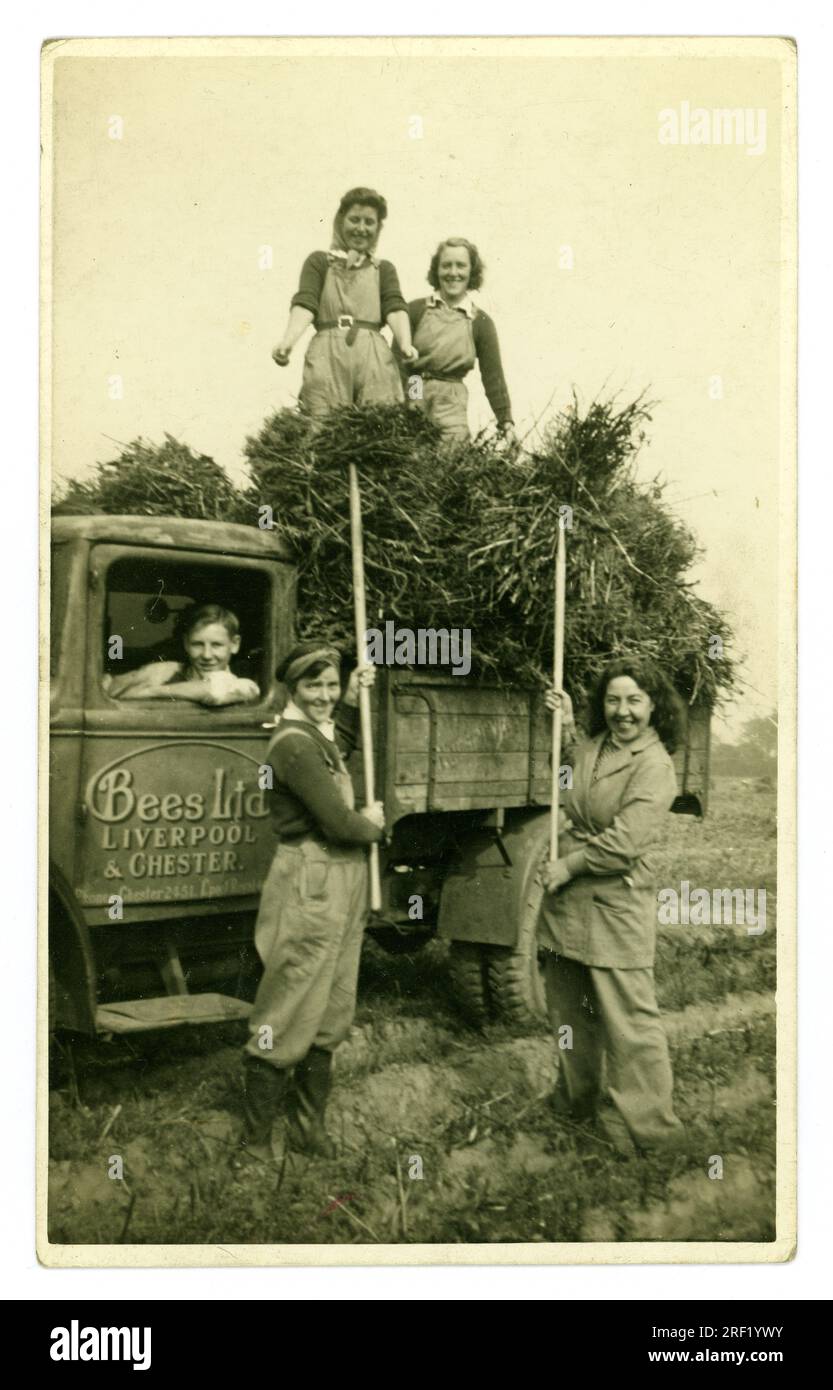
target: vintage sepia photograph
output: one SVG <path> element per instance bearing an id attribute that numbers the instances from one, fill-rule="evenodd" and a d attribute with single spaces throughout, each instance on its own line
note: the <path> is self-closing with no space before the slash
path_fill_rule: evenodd
<path id="1" fill-rule="evenodd" d="M 42 604 L 39 1004 L 39 1257 L 46 1266 L 784 1262 L 795 1252 L 795 570 L 796 46 L 790 38 L 402 38 L 54 39 L 42 47 Z"/>

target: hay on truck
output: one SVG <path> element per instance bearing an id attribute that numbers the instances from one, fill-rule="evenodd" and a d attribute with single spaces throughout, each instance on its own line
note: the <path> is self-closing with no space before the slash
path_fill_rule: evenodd
<path id="1" fill-rule="evenodd" d="M 437 431 L 423 416 L 396 406 L 339 409 L 317 427 L 295 411 L 276 411 L 244 445 L 251 482 L 237 488 L 218 464 L 167 435 L 161 447 L 136 439 L 85 481 L 71 481 L 55 501 L 58 513 L 101 512 L 231 520 L 258 525 L 264 505 L 271 508 L 275 526 L 297 558 L 299 636 L 320 635 L 353 649 L 348 462 L 358 463 L 361 478 L 369 622 L 411 629 L 470 628 L 475 676 L 490 682 L 537 685 L 550 679 L 553 564 L 560 508 L 569 507 L 565 681 L 580 717 L 597 672 L 610 658 L 627 653 L 653 658 L 670 674 L 686 705 L 710 707 L 733 686 L 729 625 L 721 612 L 697 594 L 689 573 L 701 552 L 692 534 L 664 501 L 662 482 L 638 482 L 635 465 L 651 416 L 642 398 L 624 406 L 597 401 L 582 415 L 576 400 L 556 417 L 535 449 L 506 452 L 488 439 L 441 450 Z"/>
<path id="2" fill-rule="evenodd" d="M 348 463 L 357 462 L 361 476 L 368 608 L 374 627 L 389 621 L 404 630 L 471 628 L 475 680 L 536 687 L 551 680 L 553 564 L 560 508 L 570 507 L 564 678 L 581 722 L 597 674 L 615 655 L 652 657 L 670 674 L 687 709 L 687 738 L 676 759 L 685 788 L 674 809 L 702 813 L 707 805 L 710 714 L 718 698 L 731 690 L 730 628 L 724 615 L 697 594 L 690 573 L 701 552 L 692 533 L 666 504 L 661 481 L 639 482 L 636 463 L 652 416 L 644 396 L 625 405 L 597 400 L 583 414 L 575 398 L 550 424 L 536 449 L 506 452 L 488 438 L 467 442 L 452 450 L 440 448 L 440 436 L 422 415 L 391 407 L 341 410 L 316 429 L 294 411 L 277 411 L 245 445 L 253 485 L 248 490 L 249 521 L 263 503 L 271 506 L 282 535 L 296 553 L 299 569 L 299 620 L 304 633 L 322 632 L 350 648 Z"/>

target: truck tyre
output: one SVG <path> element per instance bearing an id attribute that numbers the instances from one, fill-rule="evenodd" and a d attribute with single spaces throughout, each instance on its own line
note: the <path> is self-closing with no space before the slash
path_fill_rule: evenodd
<path id="1" fill-rule="evenodd" d="M 527 1024 L 540 1022 L 547 1017 L 543 975 L 540 964 L 536 930 L 543 890 L 538 871 L 545 855 L 548 836 L 548 825 L 545 820 L 534 837 L 534 851 L 527 856 L 518 915 L 518 935 L 515 947 L 493 946 L 488 948 L 488 974 L 491 1003 L 496 1017 L 507 1022 Z"/>
<path id="2" fill-rule="evenodd" d="M 449 972 L 452 992 L 462 1015 L 474 1026 L 481 1028 L 488 1023 L 490 1015 L 489 980 L 489 947 L 474 943 L 454 940 L 450 943 L 449 956 Z"/>

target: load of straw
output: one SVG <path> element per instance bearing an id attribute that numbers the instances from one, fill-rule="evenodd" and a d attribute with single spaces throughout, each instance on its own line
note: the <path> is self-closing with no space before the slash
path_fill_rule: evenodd
<path id="1" fill-rule="evenodd" d="M 347 464 L 356 463 L 361 478 L 369 623 L 392 619 L 401 628 L 470 628 L 475 664 L 484 679 L 529 683 L 546 679 L 552 655 L 553 558 L 560 515 L 566 517 L 568 552 L 565 682 L 580 706 L 605 661 L 623 654 L 651 656 L 669 673 L 687 702 L 712 701 L 732 680 L 731 662 L 713 655 L 729 646 L 727 619 L 694 592 L 688 574 L 699 553 L 694 537 L 663 501 L 662 484 L 637 482 L 636 459 L 651 415 L 640 399 L 623 408 L 597 401 L 582 415 L 575 401 L 555 419 L 534 451 L 506 451 L 494 442 L 479 440 L 452 450 L 441 449 L 435 429 L 419 414 L 388 407 L 341 410 L 315 429 L 293 412 L 277 412 L 245 446 L 251 475 L 248 506 L 271 505 L 277 525 L 298 556 L 301 630 L 348 641 L 352 632 Z"/>
<path id="2" fill-rule="evenodd" d="M 91 483 L 70 485 L 59 508 L 221 518 L 257 524 L 265 504 L 298 561 L 298 635 L 320 635 L 351 646 L 353 633 L 347 464 L 356 463 L 361 481 L 369 624 L 393 620 L 399 629 L 470 629 L 474 667 L 481 679 L 528 684 L 548 679 L 552 646 L 553 556 L 560 516 L 566 517 L 568 550 L 565 682 L 580 709 L 601 667 L 616 654 L 650 656 L 668 673 L 687 702 L 712 702 L 733 683 L 731 661 L 714 653 L 728 648 L 730 634 L 725 616 L 695 593 L 689 574 L 699 552 L 693 536 L 665 503 L 660 482 L 639 482 L 635 464 L 650 416 L 644 401 L 623 406 L 597 401 L 582 415 L 576 402 L 558 415 L 533 450 L 506 450 L 491 440 L 479 440 L 451 449 L 441 447 L 436 429 L 419 414 L 402 407 L 347 408 L 316 424 L 288 409 L 274 413 L 245 445 L 251 482 L 238 490 L 215 463 L 167 437 L 160 450 L 139 440 L 100 468 Z"/>
<path id="3" fill-rule="evenodd" d="M 197 519 L 228 520 L 240 507 L 240 494 L 223 469 L 208 456 L 196 454 L 167 433 L 161 446 L 139 438 L 124 446 L 116 458 L 96 465 L 93 477 L 85 480 L 71 480 L 53 501 L 53 513 L 65 515 L 97 513 L 176 516 Z"/>

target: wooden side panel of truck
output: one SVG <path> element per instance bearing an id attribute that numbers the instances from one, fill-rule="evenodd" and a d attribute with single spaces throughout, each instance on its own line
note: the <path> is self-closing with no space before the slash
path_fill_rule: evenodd
<path id="1" fill-rule="evenodd" d="M 391 821 L 399 816 L 432 813 L 547 807 L 550 801 L 551 720 L 540 689 L 482 685 L 465 676 L 392 668 L 387 673 L 387 689 L 380 687 L 381 707 L 377 714 L 382 783 Z M 674 757 L 680 791 L 675 810 L 704 814 L 707 800 L 709 748 L 709 711 L 701 707 L 686 710 L 685 736 Z"/>

